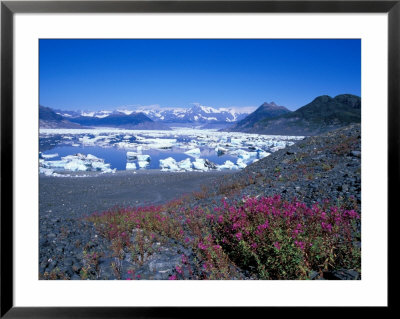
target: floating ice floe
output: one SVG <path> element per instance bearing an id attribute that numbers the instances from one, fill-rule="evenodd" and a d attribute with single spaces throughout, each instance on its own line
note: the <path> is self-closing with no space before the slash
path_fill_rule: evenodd
<path id="1" fill-rule="evenodd" d="M 257 153 L 259 155 L 257 155 L 259 159 L 265 158 L 266 157 L 270 155 L 271 153 L 261 150 L 258 150 Z"/>
<path id="2" fill-rule="evenodd" d="M 257 152 L 248 152 L 244 150 L 240 149 L 233 151 L 229 154 L 235 155 L 242 159 L 247 161 L 248 160 L 251 158 L 256 158 L 257 156 Z"/>
<path id="3" fill-rule="evenodd" d="M 126 165 L 126 170 L 136 170 L 136 168 L 137 168 L 135 163 L 131 162 L 127 162 Z"/>
<path id="4" fill-rule="evenodd" d="M 227 153 L 228 151 L 228 149 L 221 147 L 216 147 L 215 150 L 219 156 Z"/>
<path id="5" fill-rule="evenodd" d="M 138 161 L 138 164 L 139 168 L 145 168 L 149 165 L 149 161 Z"/>
<path id="6" fill-rule="evenodd" d="M 143 144 L 142 145 L 143 149 L 169 149 L 176 145 L 177 141 L 177 139 L 157 138 L 147 138 L 142 141 Z"/>
<path id="7" fill-rule="evenodd" d="M 40 153 L 40 157 L 44 159 L 49 159 L 54 158 L 59 156 L 59 154 L 58 153 L 52 154 L 46 154 Z"/>
<path id="8" fill-rule="evenodd" d="M 167 149 L 174 148 L 173 152 L 183 153 L 192 157 L 189 169 L 189 160 L 170 162 L 172 168 L 163 168 L 167 170 L 186 170 L 191 169 L 204 171 L 215 168 L 205 160 L 200 160 L 200 156 L 204 157 L 217 155 L 221 156 L 225 155 L 236 156 L 235 164 L 230 161 L 218 166 L 218 169 L 241 169 L 258 159 L 264 158 L 273 152 L 291 145 L 296 141 L 305 138 L 301 136 L 284 136 L 251 134 L 239 132 L 221 132 L 211 129 L 183 128 L 172 127 L 173 131 L 145 130 L 134 130 L 111 128 L 77 129 L 40 129 L 40 138 L 46 138 L 50 136 L 61 135 L 65 144 L 76 146 L 90 146 L 119 148 L 127 151 L 127 162 L 135 161 L 136 168 L 143 168 L 149 166 L 144 162 L 150 162 L 150 157 L 141 153 L 151 149 Z M 108 170 L 101 162 L 88 158 L 63 158 L 58 161 L 46 161 L 50 159 L 40 155 L 40 159 L 46 159 L 41 165 L 45 168 L 57 170 L 62 169 L 67 165 L 68 169 L 80 171 L 87 167 L 87 170 Z"/>
<path id="9" fill-rule="evenodd" d="M 130 160 L 135 160 L 139 159 L 136 157 L 142 153 L 132 152 L 127 152 L 126 155 L 127 159 Z"/>
<path id="10" fill-rule="evenodd" d="M 160 159 L 159 161 L 161 170 L 164 171 L 179 171 L 180 169 L 177 164 L 175 159 L 171 158 L 173 157 L 169 157 L 165 159 Z"/>
<path id="11" fill-rule="evenodd" d="M 203 159 L 197 158 L 195 162 L 193 162 L 193 168 L 196 170 L 206 171 L 210 168 L 206 166 L 206 161 Z"/>
<path id="12" fill-rule="evenodd" d="M 185 154 L 195 157 L 199 157 L 201 153 L 200 149 L 199 148 L 195 148 L 190 150 L 189 150 L 185 152 Z"/>
<path id="13" fill-rule="evenodd" d="M 238 158 L 237 163 L 236 161 L 236 165 L 237 165 L 239 169 L 242 169 L 246 167 L 247 165 L 243 160 L 242 158 Z"/>
<path id="14" fill-rule="evenodd" d="M 138 154 L 137 156 L 137 160 L 139 161 L 143 161 L 150 162 L 151 158 L 149 155 L 144 155 Z"/>
<path id="15" fill-rule="evenodd" d="M 239 167 L 229 160 L 227 160 L 223 165 L 219 165 L 218 168 L 220 170 L 235 170 L 239 169 Z"/>
<path id="16" fill-rule="evenodd" d="M 52 169 L 41 167 L 39 167 L 39 173 L 44 174 L 47 176 L 51 176 L 53 174 L 54 170 Z"/>
<path id="17" fill-rule="evenodd" d="M 80 171 L 98 171 L 104 173 L 115 173 L 116 169 L 111 169 L 109 164 L 104 162 L 104 160 L 90 154 L 86 155 L 78 153 L 74 155 L 70 155 L 63 157 L 58 161 L 51 161 L 39 160 L 39 172 L 47 175 L 51 175 L 55 176 L 54 170 L 62 170 L 75 172 Z M 53 170 L 52 174 L 49 170 Z"/>
<path id="18" fill-rule="evenodd" d="M 190 158 L 186 158 L 186 159 L 181 161 L 177 163 L 177 165 L 181 170 L 185 170 L 188 171 L 192 170 L 192 164 Z"/>

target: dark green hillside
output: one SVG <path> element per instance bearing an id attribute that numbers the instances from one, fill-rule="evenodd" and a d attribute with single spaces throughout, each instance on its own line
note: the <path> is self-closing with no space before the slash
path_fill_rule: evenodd
<path id="1" fill-rule="evenodd" d="M 343 94 L 333 98 L 327 95 L 319 96 L 310 103 L 293 112 L 285 114 L 275 118 L 265 118 L 255 123 L 248 131 L 267 134 L 302 135 L 315 135 L 345 126 L 352 123 L 361 123 L 361 98 L 357 96 L 349 94 Z"/>
<path id="2" fill-rule="evenodd" d="M 274 102 L 269 103 L 265 102 L 258 108 L 252 113 L 242 120 L 238 122 L 234 128 L 231 129 L 234 131 L 240 131 L 244 129 L 252 128 L 256 122 L 260 121 L 260 119 L 273 118 L 285 114 L 292 112 L 285 107 L 276 105 Z"/>

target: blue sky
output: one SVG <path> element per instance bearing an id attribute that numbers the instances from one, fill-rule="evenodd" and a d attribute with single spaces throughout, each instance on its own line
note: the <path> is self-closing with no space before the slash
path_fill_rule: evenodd
<path id="1" fill-rule="evenodd" d="M 39 43 L 39 63 L 40 104 L 58 109 L 69 110 L 110 110 L 122 107 L 156 105 L 163 107 L 186 107 L 193 103 L 216 107 L 238 107 L 258 106 L 265 102 L 273 101 L 294 110 L 310 102 L 319 95 L 327 95 L 334 96 L 345 93 L 361 95 L 361 40 L 91 40 L 41 39 Z"/>

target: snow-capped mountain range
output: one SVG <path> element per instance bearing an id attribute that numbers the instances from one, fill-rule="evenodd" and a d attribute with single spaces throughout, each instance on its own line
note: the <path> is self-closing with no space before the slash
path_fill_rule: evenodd
<path id="1" fill-rule="evenodd" d="M 71 119 L 79 117 L 89 117 L 106 118 L 113 114 L 120 114 L 131 115 L 135 113 L 143 113 L 152 120 L 156 122 L 171 123 L 213 124 L 232 124 L 241 120 L 251 113 L 251 111 L 241 111 L 231 108 L 216 108 L 205 106 L 196 103 L 187 108 L 163 108 L 155 106 L 156 107 L 137 107 L 133 110 L 129 109 L 119 109 L 112 111 L 67 111 L 55 110 L 56 113 L 68 119 Z"/>

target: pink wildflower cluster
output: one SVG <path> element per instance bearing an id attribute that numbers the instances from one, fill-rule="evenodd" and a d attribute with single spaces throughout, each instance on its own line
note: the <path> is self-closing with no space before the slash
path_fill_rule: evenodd
<path id="1" fill-rule="evenodd" d="M 334 263 L 340 264 L 345 255 L 353 256 L 356 263 L 358 262 L 357 255 L 354 251 L 354 236 L 359 230 L 359 221 L 360 215 L 354 210 L 347 210 L 342 207 L 334 206 L 329 206 L 329 202 L 325 202 L 321 205 L 315 204 L 310 208 L 305 203 L 294 200 L 290 202 L 281 200 L 280 196 L 272 197 L 248 198 L 244 201 L 230 205 L 224 201 L 214 227 L 217 236 L 223 244 L 224 250 L 228 252 L 230 257 L 238 263 L 252 263 L 256 261 L 261 264 L 249 264 L 253 269 L 257 268 L 265 274 L 266 278 L 279 278 L 279 269 L 283 269 L 282 274 L 291 271 L 295 272 L 299 269 L 316 269 L 329 266 L 325 264 L 326 257 L 330 256 Z M 302 263 L 301 267 L 297 266 L 292 269 L 284 269 L 284 264 L 289 260 L 296 260 Z M 270 271 L 262 271 L 265 264 Z M 279 254 L 291 254 L 293 257 L 284 256 Z M 258 256 L 249 259 L 248 256 Z M 238 246 L 238 239 L 242 244 Z M 240 265 L 246 268 L 246 264 Z"/>

